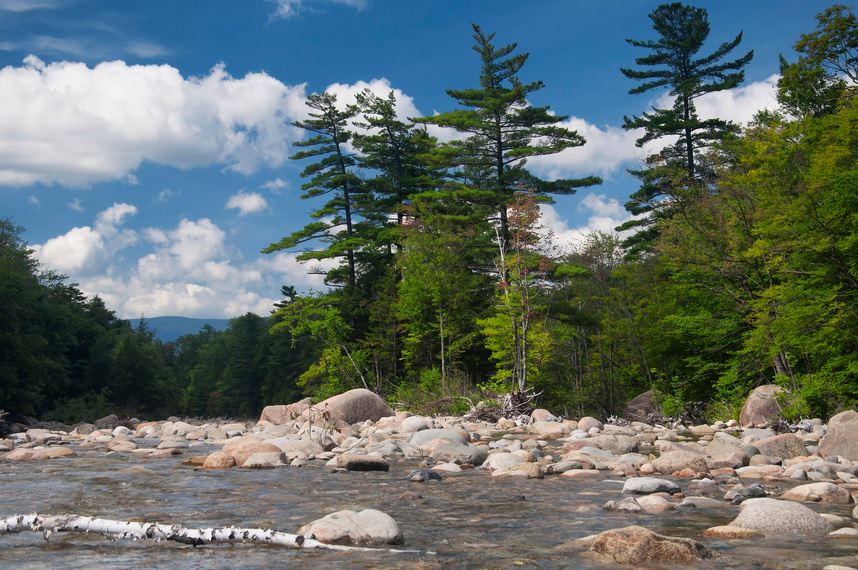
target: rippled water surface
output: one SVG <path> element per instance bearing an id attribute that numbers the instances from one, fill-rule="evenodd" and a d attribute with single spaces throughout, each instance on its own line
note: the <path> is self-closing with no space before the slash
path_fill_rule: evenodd
<path id="1" fill-rule="evenodd" d="M 204 455 L 215 448 L 200 448 L 180 456 L 147 460 L 136 454 L 81 453 L 77 458 L 44 462 L 0 462 L 0 514 L 81 514 L 121 520 L 143 520 L 196 527 L 229 526 L 272 528 L 294 534 L 300 526 L 336 510 L 375 508 L 392 515 L 405 533 L 406 545 L 369 553 L 287 549 L 267 546 L 233 545 L 194 547 L 172 543 L 117 541 L 75 533 L 52 535 L 47 542 L 38 532 L 0 537 L 0 566 L 20 568 L 271 568 L 301 566 L 324 568 L 528 568 L 613 568 L 617 565 L 585 557 L 563 544 L 607 529 L 639 524 L 664 535 L 692 537 L 720 553 L 722 557 L 701 568 L 820 568 L 831 563 L 858 565 L 858 543 L 855 539 L 791 536 L 752 541 L 717 541 L 701 537 L 705 528 L 728 523 L 739 511 L 732 505 L 678 511 L 661 515 L 627 515 L 596 510 L 579 513 L 578 508 L 621 498 L 622 478 L 586 482 L 555 477 L 538 480 L 494 479 L 488 472 L 476 470 L 446 477 L 442 482 L 412 483 L 403 478 L 417 466 L 413 462 L 393 463 L 389 473 L 332 473 L 329 468 L 281 468 L 274 470 L 199 470 L 179 464 L 193 454 Z M 827 506 L 821 511 L 848 516 L 851 510 L 845 506 Z M 401 498 L 405 490 L 419 493 L 423 498 Z M 686 481 L 678 481 L 687 494 L 694 494 Z M 121 472 L 142 465 L 146 472 Z"/>

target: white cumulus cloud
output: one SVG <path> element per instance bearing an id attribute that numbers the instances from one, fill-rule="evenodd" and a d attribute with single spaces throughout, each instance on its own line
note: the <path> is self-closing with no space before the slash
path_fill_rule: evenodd
<path id="1" fill-rule="evenodd" d="M 91 68 L 84 64 L 65 61 L 47 64 L 30 55 L 22 67 L 7 66 L 0 71 L 0 124 L 0 185 L 24 186 L 37 183 L 84 187 L 100 181 L 117 180 L 136 181 L 132 174 L 144 160 L 181 169 L 217 163 L 241 173 L 251 173 L 263 166 L 278 167 L 288 158 L 291 142 L 302 135 L 290 122 L 305 115 L 304 86 L 288 86 L 264 73 L 249 73 L 242 78 L 232 78 L 220 64 L 203 77 L 184 78 L 177 69 L 168 65 L 128 65 L 122 61 L 107 61 Z"/>
<path id="2" fill-rule="evenodd" d="M 240 190 L 239 193 L 232 196 L 227 200 L 226 209 L 239 209 L 239 216 L 244 216 L 250 214 L 264 212 L 268 207 L 268 202 L 261 194 L 252 192 L 247 194 Z"/>
<path id="3" fill-rule="evenodd" d="M 43 265 L 69 275 L 75 280 L 106 271 L 108 266 L 118 252 L 137 242 L 138 238 L 137 232 L 120 228 L 126 218 L 137 213 L 137 207 L 124 203 L 117 203 L 98 214 L 94 225 L 73 228 L 64 234 L 48 240 L 43 244 L 33 246 L 36 256 Z"/>

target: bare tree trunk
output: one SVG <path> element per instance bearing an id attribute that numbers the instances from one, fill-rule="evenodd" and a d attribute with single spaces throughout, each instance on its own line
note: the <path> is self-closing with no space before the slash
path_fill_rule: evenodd
<path id="1" fill-rule="evenodd" d="M 33 514 L 13 516 L 0 520 L 0 536 L 30 530 L 43 533 L 46 540 L 53 532 L 69 532 L 96 533 L 112 540 L 119 539 L 171 541 L 197 546 L 208 544 L 231 543 L 251 543 L 300 548 L 370 551 L 377 549 L 321 543 L 313 538 L 271 530 L 229 527 L 223 528 L 193 529 L 178 525 L 129 522 L 77 515 L 44 515 Z"/>

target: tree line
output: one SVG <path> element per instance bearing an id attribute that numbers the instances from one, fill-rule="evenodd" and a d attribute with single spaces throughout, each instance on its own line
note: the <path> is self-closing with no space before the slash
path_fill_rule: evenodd
<path id="1" fill-rule="evenodd" d="M 156 413 L 255 415 L 263 405 L 364 387 L 421 411 L 454 412 L 491 395 L 533 389 L 541 404 L 565 415 L 615 415 L 630 397 L 653 388 L 668 413 L 680 413 L 689 402 L 703 402 L 714 417 L 729 417 L 754 385 L 777 382 L 792 391 L 788 414 L 824 416 L 856 402 L 856 214 L 855 138 L 858 26 L 851 9 L 837 4 L 817 16 L 817 27 L 796 42 L 797 62 L 781 57 L 777 109 L 762 111 L 744 128 L 722 119 L 700 119 L 694 102 L 703 95 L 740 86 L 753 52 L 734 56 L 743 34 L 710 50 L 708 13 L 703 9 L 671 2 L 649 14 L 656 39 L 627 41 L 645 53 L 621 73 L 635 83 L 630 95 L 669 89 L 674 106 L 624 118 L 625 129 L 643 129 L 639 147 L 664 139 L 663 147 L 630 172 L 641 184 L 625 206 L 636 217 L 613 233 L 595 233 L 559 252 L 541 227 L 539 205 L 601 182 L 598 177 L 545 181 L 527 169 L 527 159 L 579 148 L 586 141 L 547 106 L 533 107 L 527 98 L 544 84 L 520 79 L 529 56 L 513 44 L 495 47 L 494 36 L 473 25 L 475 47 L 481 66 L 476 88 L 448 90 L 456 109 L 429 117 L 399 118 L 394 94 L 359 93 L 353 102 L 340 102 L 332 92 L 308 96 L 309 118 L 294 124 L 308 133 L 291 158 L 305 162 L 303 197 L 317 204 L 307 224 L 262 251 L 299 250 L 299 258 L 324 275 L 327 291 L 300 295 L 288 284 L 272 316 L 245 315 L 234 320 L 223 334 L 210 329 L 162 344 L 148 330 L 117 319 L 98 298 L 88 300 L 54 273 L 41 273 L 11 221 L 3 225 L 4 295 L 3 362 L 0 400 L 6 408 L 34 414 L 113 404 Z M 446 144 L 431 136 L 429 125 L 455 133 Z M 15 289 L 18 280 L 39 286 Z"/>

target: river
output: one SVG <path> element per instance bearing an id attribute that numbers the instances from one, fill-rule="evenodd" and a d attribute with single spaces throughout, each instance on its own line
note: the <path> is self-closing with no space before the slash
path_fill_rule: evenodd
<path id="1" fill-rule="evenodd" d="M 750 541 L 718 541 L 701 537 L 705 528 L 729 523 L 738 513 L 738 507 L 725 503 L 719 507 L 681 509 L 661 515 L 627 515 L 591 508 L 621 498 L 622 478 L 590 481 L 551 477 L 529 480 L 492 478 L 488 471 L 474 470 L 447 476 L 440 482 L 413 483 L 404 477 L 418 466 L 413 462 L 393 463 L 389 472 L 332 473 L 330 468 L 281 468 L 273 470 L 197 470 L 180 462 L 191 455 L 204 455 L 218 448 L 200 447 L 171 458 L 143 459 L 141 455 L 80 451 L 77 458 L 36 462 L 0 462 L 0 514 L 81 514 L 121 520 L 141 520 L 198 527 L 229 526 L 272 528 L 294 534 L 298 527 L 337 510 L 374 508 L 388 513 L 400 524 L 407 544 L 371 553 L 299 550 L 253 545 L 188 546 L 174 543 L 134 542 L 73 533 L 52 535 L 47 542 L 39 532 L 0 537 L 0 565 L 22 569 L 63 568 L 85 569 L 130 568 L 386 568 L 615 568 L 617 564 L 586 558 L 562 544 L 609 529 L 638 524 L 662 534 L 695 538 L 722 556 L 702 567 L 817 569 L 832 563 L 858 565 L 855 539 L 789 536 Z M 849 516 L 850 507 L 826 505 L 820 512 Z M 697 494 L 687 480 L 677 480 L 687 495 Z M 422 498 L 402 498 L 405 491 L 417 492 Z"/>

